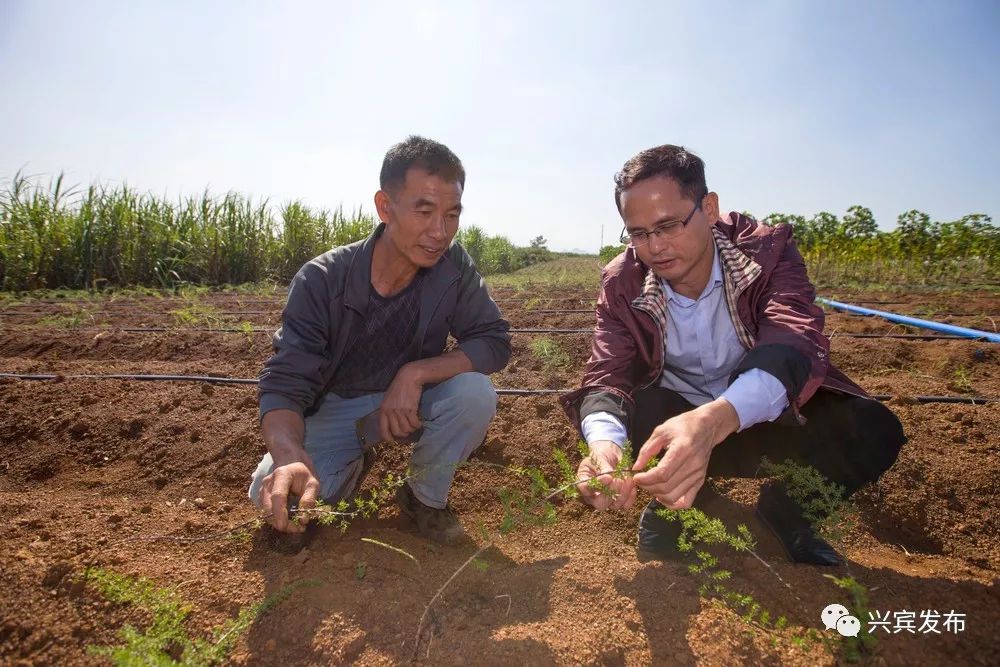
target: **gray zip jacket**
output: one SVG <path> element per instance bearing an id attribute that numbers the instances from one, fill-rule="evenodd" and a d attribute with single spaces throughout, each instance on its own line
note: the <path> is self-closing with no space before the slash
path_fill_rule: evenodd
<path id="1" fill-rule="evenodd" d="M 272 338 L 274 352 L 259 376 L 258 396 L 260 417 L 273 409 L 286 408 L 307 416 L 314 412 L 325 395 L 336 369 L 347 353 L 352 331 L 364 320 L 372 288 L 370 274 L 374 244 L 385 228 L 380 224 L 368 239 L 331 250 L 307 262 L 292 279 L 282 317 L 282 324 Z M 423 282 L 416 345 L 421 359 L 438 356 L 444 352 L 450 333 L 471 361 L 476 372 L 490 374 L 505 368 L 511 356 L 509 325 L 488 293 L 486 285 L 466 251 L 456 241 L 427 274 Z"/>

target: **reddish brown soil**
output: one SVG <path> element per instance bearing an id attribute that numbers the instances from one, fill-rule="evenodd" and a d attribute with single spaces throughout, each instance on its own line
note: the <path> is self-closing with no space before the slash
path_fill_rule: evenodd
<path id="1" fill-rule="evenodd" d="M 275 539 L 262 529 L 246 541 L 224 539 L 188 544 L 121 540 L 158 534 L 201 535 L 254 518 L 244 494 L 248 477 L 263 449 L 256 426 L 255 389 L 247 386 L 76 380 L 41 382 L 0 380 L 0 664 L 92 664 L 86 646 L 114 644 L 124 622 L 143 624 L 143 617 L 75 582 L 86 565 L 98 565 L 172 586 L 194 607 L 188 627 L 196 636 L 236 615 L 239 609 L 298 580 L 315 580 L 253 625 L 230 659 L 237 664 L 401 663 L 411 661 L 418 621 L 430 597 L 471 553 L 472 547 L 439 548 L 422 541 L 392 507 L 342 533 L 332 528 L 315 529 L 306 540 Z M 963 634 L 880 634 L 876 659 L 885 664 L 999 664 L 1000 609 L 1000 405 L 916 405 L 904 397 L 923 394 L 1000 396 L 1000 347 L 978 342 L 840 338 L 834 335 L 832 359 L 869 391 L 904 396 L 891 402 L 911 438 L 894 468 L 857 499 L 859 522 L 842 547 L 850 563 L 833 571 L 854 576 L 871 590 L 872 609 L 962 611 L 968 622 Z M 557 525 L 524 529 L 504 538 L 486 555 L 487 569 L 469 568 L 458 577 L 431 613 L 432 640 L 420 646 L 419 661 L 438 664 L 832 664 L 838 660 L 822 647 L 798 648 L 785 633 L 755 629 L 696 593 L 699 582 L 677 565 L 637 563 L 633 543 L 638 507 L 620 514 L 596 514 L 576 503 L 561 504 Z M 4 307 L 0 321 L 0 373 L 159 373 L 255 377 L 269 351 L 267 334 L 215 334 L 193 331 L 129 334 L 121 326 L 174 326 L 169 310 L 183 306 L 181 301 L 144 299 L 86 304 L 96 316 L 81 327 L 38 326 L 39 314 L 7 317 L 15 311 L 74 312 L 84 305 L 38 302 Z M 727 523 L 747 522 L 760 541 L 759 552 L 793 588 L 793 595 L 751 556 L 723 555 L 723 565 L 734 572 L 731 588 L 750 593 L 773 614 L 785 614 L 795 628 L 818 628 L 821 608 L 846 598 L 823 576 L 831 571 L 788 563 L 780 547 L 752 515 L 756 480 L 715 480 L 729 501 L 718 510 Z M 505 397 L 476 462 L 540 466 L 553 477 L 552 448 L 574 453 L 576 436 L 551 397 Z M 571 365 L 549 369 L 530 352 L 535 335 L 517 334 L 511 366 L 493 378 L 499 388 L 561 388 L 575 385 L 588 354 L 588 334 L 552 335 L 566 350 Z M 458 474 L 451 501 L 471 532 L 480 523 L 496 528 L 502 516 L 496 490 L 513 484 L 509 473 L 472 466 Z M 840 294 L 836 298 L 906 301 L 883 307 L 900 312 L 1000 312 L 997 294 Z M 525 308 L 582 306 L 539 302 L 501 304 L 515 326 L 593 327 L 591 315 L 525 313 Z M 232 318 L 262 324 L 276 322 L 281 300 L 210 295 L 202 300 L 221 310 L 266 310 L 272 315 Z M 890 331 L 877 320 L 836 314 L 829 317 L 827 331 Z M 406 448 L 383 449 L 375 473 L 403 470 Z M 406 550 L 421 564 L 360 539 L 370 537 Z M 594 295 L 562 289 L 544 295 L 577 301 Z M 503 299 L 534 297 L 500 290 Z M 358 562 L 366 563 L 365 578 L 355 576 Z"/>

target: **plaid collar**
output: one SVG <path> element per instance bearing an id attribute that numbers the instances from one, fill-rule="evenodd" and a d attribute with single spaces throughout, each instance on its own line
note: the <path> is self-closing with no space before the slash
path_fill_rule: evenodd
<path id="1" fill-rule="evenodd" d="M 741 251 L 717 226 L 713 226 L 713 235 L 721 266 L 726 303 L 738 337 L 745 348 L 750 349 L 754 344 L 753 338 L 738 316 L 737 303 L 739 296 L 762 274 L 762 267 Z M 659 326 L 663 339 L 664 353 L 666 348 L 667 312 L 665 295 L 659 279 L 652 269 L 648 269 L 644 280 L 641 294 L 632 301 L 633 307 L 648 313 Z"/>
<path id="2" fill-rule="evenodd" d="M 713 226 L 713 233 L 722 263 L 724 278 L 732 283 L 732 287 L 737 297 L 762 274 L 762 267 L 756 262 L 739 250 L 735 244 L 717 226 Z"/>

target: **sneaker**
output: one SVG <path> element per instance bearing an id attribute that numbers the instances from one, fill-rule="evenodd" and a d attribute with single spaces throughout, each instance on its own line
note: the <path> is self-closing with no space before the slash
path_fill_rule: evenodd
<path id="1" fill-rule="evenodd" d="M 396 501 L 402 512 L 416 523 L 419 532 L 423 537 L 442 544 L 449 545 L 457 544 L 466 538 L 466 534 L 450 507 L 439 509 L 427 506 L 417 499 L 408 484 L 403 484 L 396 493 Z"/>
<path id="2" fill-rule="evenodd" d="M 790 559 L 795 562 L 823 566 L 836 566 L 843 564 L 843 559 L 829 543 L 818 535 L 803 516 L 797 503 L 789 497 L 781 485 L 770 481 L 762 487 L 757 505 L 756 513 L 761 520 L 778 538 Z"/>

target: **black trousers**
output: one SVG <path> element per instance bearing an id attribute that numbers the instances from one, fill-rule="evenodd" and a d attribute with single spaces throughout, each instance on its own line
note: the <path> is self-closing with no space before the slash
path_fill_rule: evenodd
<path id="1" fill-rule="evenodd" d="M 828 479 L 845 487 L 847 497 L 868 483 L 876 481 L 895 461 L 902 446 L 907 440 L 899 420 L 887 407 L 877 401 L 820 389 L 799 411 L 808 420 L 805 425 L 788 425 L 771 422 L 758 424 L 728 437 L 712 451 L 707 476 L 738 477 L 756 477 L 762 456 L 777 464 L 789 459 L 801 465 L 813 466 Z M 666 420 L 696 407 L 675 392 L 658 386 L 637 391 L 631 434 L 634 454 L 648 439 L 654 428 Z"/>

